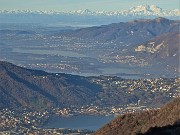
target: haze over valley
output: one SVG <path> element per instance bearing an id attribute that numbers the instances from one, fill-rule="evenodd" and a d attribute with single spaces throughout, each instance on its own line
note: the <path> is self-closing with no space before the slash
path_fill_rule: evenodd
<path id="1" fill-rule="evenodd" d="M 178 62 L 179 56 L 179 28 L 180 22 L 159 17 L 155 19 L 146 19 L 127 22 L 123 22 L 106 25 L 83 28 L 80 29 L 67 27 L 68 28 L 42 26 L 31 24 L 23 24 L 19 26 L 15 24 L 4 24 L 0 25 L 3 26 L 0 31 L 1 35 L 0 39 L 1 53 L 0 52 L 1 60 L 8 61 L 21 66 L 34 69 L 39 69 L 51 72 L 57 72 L 68 73 L 86 76 L 109 75 L 114 75 L 127 77 L 130 76 L 135 78 L 150 77 L 177 77 L 179 72 L 179 66 Z"/>
<path id="2" fill-rule="evenodd" d="M 113 10 L 98 10 L 87 9 L 75 10 L 79 7 L 72 7 L 76 3 L 72 2 L 71 4 L 67 1 L 55 1 L 69 7 L 67 11 L 57 10 L 56 6 L 51 3 L 47 6 L 48 0 L 44 6 L 40 5 L 31 7 L 33 3 L 43 3 L 39 1 L 26 1 L 31 9 L 27 9 L 26 4 L 20 3 L 26 7 L 17 8 L 18 1 L 14 5 L 16 8 L 12 8 L 12 4 L 8 5 L 9 0 L 2 2 L 8 7 L 1 7 L 0 13 L 0 134 L 32 134 L 37 135 L 41 134 L 92 135 L 119 135 L 123 134 L 132 135 L 173 133 L 179 135 L 179 123 L 180 119 L 179 110 L 180 84 L 180 70 L 179 66 L 180 50 L 180 22 L 179 17 L 180 13 L 180 9 L 173 9 L 172 3 L 167 2 L 171 8 L 161 4 L 165 9 L 153 4 L 148 5 L 149 1 L 145 2 L 140 5 L 125 9 Z M 93 0 L 85 4 L 84 1 L 78 0 L 84 3 L 84 8 L 98 2 Z M 108 4 L 113 4 L 106 1 L 104 7 Z M 52 6 L 56 7 L 52 10 Z M 70 6 L 73 10 L 69 10 Z M 40 10 L 46 8 L 48 10 Z"/>

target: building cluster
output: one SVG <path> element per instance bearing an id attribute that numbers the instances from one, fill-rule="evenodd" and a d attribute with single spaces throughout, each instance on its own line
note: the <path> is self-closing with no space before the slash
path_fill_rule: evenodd
<path id="1" fill-rule="evenodd" d="M 24 109 L 20 111 L 16 110 L 17 111 L 12 111 L 12 110 L 5 108 L 7 109 L 2 109 L 0 112 L 0 133 L 3 132 L 1 133 L 11 132 L 15 134 L 24 133 L 30 133 L 31 130 L 37 129 L 37 127 L 41 126 L 47 120 L 49 116 L 48 112 L 46 111 L 40 112 L 42 111 L 32 111 L 25 109 Z"/>
<path id="2" fill-rule="evenodd" d="M 20 66 L 28 68 L 42 69 L 57 70 L 69 71 L 74 72 L 78 72 L 79 70 L 77 66 L 78 65 L 66 64 L 65 63 L 59 64 L 47 64 L 41 63 L 38 63 L 34 64 L 27 64 L 26 66 L 24 65 L 18 65 Z"/>
<path id="3" fill-rule="evenodd" d="M 137 102 L 125 104 L 124 105 L 108 106 L 100 105 L 93 103 L 88 105 L 80 106 L 73 106 L 61 108 L 51 108 L 48 110 L 43 110 L 35 111 L 28 109 L 11 110 L 6 108 L 0 110 L 0 134 L 22 134 L 26 135 L 26 134 L 30 135 L 31 134 L 35 135 L 42 134 L 46 135 L 50 134 L 65 135 L 63 134 L 72 135 L 70 134 L 76 135 L 80 135 L 84 133 L 89 134 L 92 132 L 90 131 L 84 131 L 65 129 L 50 129 L 42 128 L 45 123 L 48 122 L 49 118 L 55 115 L 63 117 L 70 117 L 74 115 L 105 115 L 103 116 L 113 115 L 115 116 L 120 114 L 131 113 L 139 111 L 149 110 L 155 108 L 151 108 L 148 106 L 144 105 L 140 99 Z M 116 77 L 101 76 L 99 77 L 92 77 L 91 80 L 94 83 L 101 85 L 103 90 L 108 90 L 108 92 L 115 89 L 123 91 L 126 94 L 134 94 L 137 90 L 142 91 L 146 93 L 150 92 L 151 94 L 156 93 L 162 93 L 170 99 L 180 97 L 180 78 L 176 78 L 168 79 L 164 78 L 150 79 L 140 79 L 136 80 L 128 79 L 124 79 Z"/>
<path id="4" fill-rule="evenodd" d="M 66 117 L 70 117 L 74 115 L 102 115 L 104 116 L 115 115 L 129 113 L 140 111 L 148 110 L 153 109 L 145 106 L 141 106 L 140 104 L 136 103 L 130 103 L 132 104 L 122 105 L 105 107 L 101 106 L 93 105 L 94 104 L 83 106 L 64 108 L 54 108 L 52 112 L 52 114 L 54 114 L 60 116 Z"/>
<path id="5" fill-rule="evenodd" d="M 83 134 L 89 135 L 93 132 L 89 130 L 70 129 L 54 128 L 42 128 L 43 124 L 47 122 L 48 118 L 52 115 L 47 111 L 37 111 L 25 110 L 21 111 L 15 110 L 17 111 L 10 111 L 12 110 L 5 108 L 7 109 L 2 109 L 0 112 L 0 135 L 2 134 L 3 135 L 19 134 L 26 135 L 41 135 L 39 134 L 46 135 L 85 135 Z"/>
<path id="6" fill-rule="evenodd" d="M 136 94 L 137 91 L 142 91 L 143 93 L 159 95 L 165 94 L 163 95 L 169 100 L 173 98 L 175 98 L 180 97 L 180 86 L 179 81 L 180 83 L 180 78 L 175 78 L 169 79 L 171 78 L 165 79 L 167 78 L 147 79 L 140 79 L 136 80 L 128 79 L 123 79 L 116 77 L 101 76 L 101 77 L 96 78 L 96 77 L 91 80 L 94 83 L 96 83 L 102 86 L 102 89 L 106 89 L 109 91 L 116 89 L 115 92 L 118 91 L 123 91 L 127 96 L 129 95 Z M 140 98 L 137 102 L 125 104 L 121 104 L 114 106 L 104 106 L 98 105 L 95 103 L 88 105 L 74 107 L 64 108 L 54 108 L 53 111 L 54 114 L 61 116 L 82 115 L 80 114 L 93 115 L 112 115 L 128 113 L 139 111 L 142 111 L 152 109 L 147 102 L 147 107 Z M 150 97 L 149 99 L 146 100 L 150 100 Z M 114 94 L 113 91 L 112 94 Z"/>
<path id="7" fill-rule="evenodd" d="M 135 93 L 136 90 L 148 92 L 154 93 L 159 92 L 166 94 L 167 96 L 171 98 L 175 98 L 180 97 L 180 78 L 164 78 L 146 79 L 140 79 L 136 80 L 130 79 L 121 79 L 117 77 L 113 77 L 103 76 L 100 78 L 96 78 L 92 79 L 92 81 L 98 84 L 102 85 L 103 88 L 106 89 L 112 88 L 117 89 L 124 90 L 124 92 L 131 94 Z"/>

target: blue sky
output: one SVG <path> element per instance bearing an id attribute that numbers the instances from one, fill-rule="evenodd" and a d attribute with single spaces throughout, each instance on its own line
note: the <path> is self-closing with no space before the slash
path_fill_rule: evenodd
<path id="1" fill-rule="evenodd" d="M 180 0 L 0 0 L 0 10 L 15 10 L 20 9 L 20 10 L 24 9 L 37 10 L 48 10 L 65 11 L 69 11 L 83 9 L 89 9 L 95 11 L 119 11 L 123 10 L 128 9 L 131 7 L 139 5 L 145 5 L 154 4 L 164 9 L 170 10 L 171 9 L 179 9 Z"/>

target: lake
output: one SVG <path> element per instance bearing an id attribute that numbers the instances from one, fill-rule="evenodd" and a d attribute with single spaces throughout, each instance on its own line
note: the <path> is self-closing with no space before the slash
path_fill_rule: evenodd
<path id="1" fill-rule="evenodd" d="M 33 50 L 35 49 L 31 49 L 27 48 L 29 49 L 14 48 L 13 48 L 12 52 L 23 53 L 35 54 L 39 54 L 46 55 L 44 54 L 48 55 L 46 54 L 51 55 L 59 55 L 67 57 L 74 57 L 78 58 L 83 57 L 89 57 L 83 54 L 77 53 L 73 51 L 69 51 L 57 50 L 47 50 L 41 49 L 37 50 L 39 49 Z"/>
<path id="2" fill-rule="evenodd" d="M 114 119 L 114 116 L 112 115 L 108 116 L 104 116 L 88 115 L 75 115 L 77 116 L 63 117 L 56 117 L 50 118 L 50 119 L 44 126 L 44 128 L 65 128 L 76 129 L 80 129 L 97 130 L 98 129 L 109 122 L 113 119 Z"/>

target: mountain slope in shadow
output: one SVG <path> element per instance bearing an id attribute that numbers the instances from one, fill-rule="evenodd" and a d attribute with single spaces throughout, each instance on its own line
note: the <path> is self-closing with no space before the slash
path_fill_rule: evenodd
<path id="1" fill-rule="evenodd" d="M 56 107 L 60 107 L 74 105 L 81 105 L 91 103 L 94 99 L 95 95 L 100 91 L 100 86 L 90 82 L 84 77 L 62 74 L 59 73 L 57 74 L 48 73 L 43 71 L 26 69 L 12 64 L 7 62 L 0 62 L 0 96 L 1 94 L 0 103 L 0 108 L 9 107 L 7 108 L 25 107 L 44 108 L 56 106 Z"/>

